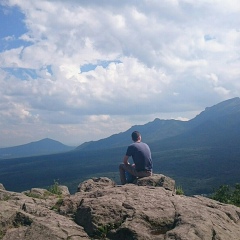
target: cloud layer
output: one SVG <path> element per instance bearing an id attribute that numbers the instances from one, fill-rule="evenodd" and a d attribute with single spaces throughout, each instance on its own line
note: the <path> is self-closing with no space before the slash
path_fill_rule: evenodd
<path id="1" fill-rule="evenodd" d="M 145 123 L 156 118 L 192 118 L 206 107 L 232 97 L 239 96 L 240 86 L 239 80 L 240 72 L 240 20 L 239 16 L 240 4 L 238 0 L 232 0 L 227 2 L 216 0 L 195 1 L 191 0 L 141 1 L 88 1 L 78 0 L 60 1 L 9 0 L 1 2 L 1 12 L 6 18 L 13 19 L 13 13 L 22 20 L 22 32 L 16 27 L 14 35 L 7 31 L 5 35 L 1 35 L 0 50 L 0 140 L 2 146 L 14 145 L 49 137 L 67 144 L 77 145 L 85 141 L 99 139 L 127 129 L 132 125 Z M 12 29 L 17 26 L 13 24 L 8 26 Z"/>

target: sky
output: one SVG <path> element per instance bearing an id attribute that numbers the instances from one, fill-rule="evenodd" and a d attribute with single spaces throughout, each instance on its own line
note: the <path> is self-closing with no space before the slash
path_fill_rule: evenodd
<path id="1" fill-rule="evenodd" d="M 113 134 L 125 131 L 134 125 L 141 125 L 154 120 L 155 118 L 166 119 L 188 120 L 193 118 L 205 109 L 220 102 L 240 95 L 240 0 L 218 0 L 89 0 L 0 0 L 0 147 L 16 146 L 46 138 L 50 138 L 71 146 L 78 146 L 84 142 L 105 138 Z"/>

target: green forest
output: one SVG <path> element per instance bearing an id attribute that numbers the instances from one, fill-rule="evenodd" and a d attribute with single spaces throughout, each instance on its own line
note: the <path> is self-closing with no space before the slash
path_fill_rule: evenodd
<path id="1" fill-rule="evenodd" d="M 33 187 L 46 187 L 52 184 L 55 180 L 63 185 L 67 185 L 72 193 L 76 191 L 78 184 L 87 179 L 94 177 L 109 177 L 119 184 L 118 167 L 122 160 L 126 150 L 125 146 L 120 148 L 113 148 L 104 150 L 88 151 L 73 151 L 60 154 L 56 154 L 15 159 L 0 160 L 1 167 L 0 170 L 0 182 L 2 182 L 7 190 L 18 191 L 22 191 L 27 190 Z M 224 184 L 233 185 L 239 181 L 239 176 L 240 162 L 238 157 L 240 153 L 238 149 L 232 149 L 220 147 L 222 148 L 180 148 L 170 149 L 152 148 L 152 155 L 154 167 L 154 173 L 160 173 L 173 178 L 178 186 L 182 186 L 186 195 L 201 194 L 211 194 L 215 189 Z"/>

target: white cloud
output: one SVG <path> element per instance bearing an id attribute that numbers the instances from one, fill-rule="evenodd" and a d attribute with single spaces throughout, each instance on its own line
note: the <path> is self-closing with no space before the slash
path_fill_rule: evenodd
<path id="1" fill-rule="evenodd" d="M 95 132 L 95 139 L 125 130 L 132 125 L 151 121 L 156 117 L 188 119 L 206 107 L 226 99 L 239 95 L 240 87 L 238 83 L 240 72 L 239 67 L 240 33 L 238 12 L 240 8 L 238 0 L 233 0 L 229 2 L 204 0 L 205 1 L 182 0 L 160 1 L 91 1 L 73 0 L 37 1 L 9 0 L 4 2 L 5 6 L 18 6 L 24 14 L 27 31 L 18 39 L 28 44 L 5 50 L 0 48 L 0 64 L 1 70 L 0 84 L 1 110 L 0 131 L 2 140 L 9 139 L 6 145 L 14 144 L 14 140 L 19 132 L 19 139 L 37 138 L 36 128 L 39 136 L 45 137 L 44 132 L 67 143 L 74 134 L 75 143 L 89 140 L 91 129 Z M 97 66 L 92 71 L 81 71 L 81 67 L 88 65 Z M 14 129 L 16 133 L 11 140 L 7 129 Z M 3 41 L 13 40 L 13 36 L 7 36 Z M 25 135 L 21 127 L 28 125 Z M 17 126 L 19 120 L 22 125 Z"/>

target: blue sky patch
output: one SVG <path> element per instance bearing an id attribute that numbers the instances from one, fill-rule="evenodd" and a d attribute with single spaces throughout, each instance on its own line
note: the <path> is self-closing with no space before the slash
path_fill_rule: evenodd
<path id="1" fill-rule="evenodd" d="M 100 61 L 96 64 L 91 64 L 91 63 L 83 65 L 83 67 L 82 65 L 80 69 L 82 73 L 83 72 L 88 72 L 96 69 L 97 66 L 102 66 L 103 68 L 107 68 L 109 64 L 113 62 L 116 63 L 121 63 L 121 61 L 117 60 L 113 60 L 115 61 Z"/>
<path id="2" fill-rule="evenodd" d="M 23 80 L 36 79 L 37 79 L 38 76 L 36 71 L 35 69 L 19 68 L 13 68 L 7 67 L 9 68 L 1 68 L 5 71 L 19 79 Z"/>
<path id="3" fill-rule="evenodd" d="M 207 34 L 205 35 L 204 36 L 204 40 L 207 41 L 213 40 L 216 39 L 214 36 Z"/>
<path id="4" fill-rule="evenodd" d="M 20 12 L 19 8 L 15 7 L 7 8 L 9 7 L 3 7 L 1 8 L 0 9 L 0 37 L 1 39 L 9 36 L 14 36 L 17 38 L 26 32 L 27 32 L 27 29 L 24 22 L 25 18 L 25 15 L 21 12 Z"/>
<path id="5" fill-rule="evenodd" d="M 51 65 L 47 65 L 46 68 L 49 74 L 53 75 L 53 74 L 52 70 Z M 42 67 L 42 69 L 43 69 L 43 68 Z"/>
<path id="6" fill-rule="evenodd" d="M 32 45 L 32 43 L 23 41 L 24 40 L 20 40 L 13 38 L 11 39 L 0 39 L 0 52 L 2 52 L 16 48 L 23 47 L 27 47 L 31 45 Z"/>
<path id="7" fill-rule="evenodd" d="M 19 8 L 15 7 L 10 7 L 12 8 L 6 7 L 1 7 L 0 10 L 0 52 L 14 48 L 17 48 L 22 46 L 26 47 L 32 44 L 19 39 L 20 36 L 27 32 L 27 30 L 26 26 L 24 22 L 25 18 L 25 16 L 22 12 L 21 13 Z"/>

